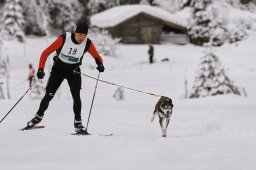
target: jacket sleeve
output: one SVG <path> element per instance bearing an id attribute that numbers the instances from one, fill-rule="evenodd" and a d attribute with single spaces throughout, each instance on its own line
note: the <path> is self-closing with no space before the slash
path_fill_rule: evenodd
<path id="1" fill-rule="evenodd" d="M 89 47 L 88 52 L 92 55 L 95 60 L 97 65 L 103 64 L 103 62 L 102 58 L 98 52 L 97 51 L 93 43 L 91 42 Z"/>
<path id="2" fill-rule="evenodd" d="M 63 37 L 61 36 L 59 36 L 51 45 L 42 52 L 39 63 L 39 69 L 44 69 L 45 64 L 48 57 L 51 53 L 57 50 L 63 46 Z"/>

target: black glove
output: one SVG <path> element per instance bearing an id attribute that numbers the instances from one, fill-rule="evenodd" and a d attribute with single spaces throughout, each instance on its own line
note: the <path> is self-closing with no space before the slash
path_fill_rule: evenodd
<path id="1" fill-rule="evenodd" d="M 104 68 L 103 64 L 101 64 L 97 66 L 99 67 L 95 68 L 100 72 L 104 72 L 105 68 Z"/>
<path id="2" fill-rule="evenodd" d="M 45 74 L 44 70 L 42 69 L 38 69 L 37 74 L 38 79 L 43 79 L 43 78 Z"/>

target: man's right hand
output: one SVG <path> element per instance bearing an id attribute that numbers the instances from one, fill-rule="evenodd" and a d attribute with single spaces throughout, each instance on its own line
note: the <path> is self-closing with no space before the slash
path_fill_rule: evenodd
<path id="1" fill-rule="evenodd" d="M 43 79 L 43 78 L 45 74 L 44 70 L 42 69 L 38 69 L 37 74 L 38 79 Z"/>

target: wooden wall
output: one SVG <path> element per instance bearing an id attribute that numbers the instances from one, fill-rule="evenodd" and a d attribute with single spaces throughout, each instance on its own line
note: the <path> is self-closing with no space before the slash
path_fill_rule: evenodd
<path id="1" fill-rule="evenodd" d="M 134 44 L 149 44 L 147 43 L 159 44 L 161 40 L 160 38 L 164 27 L 164 29 L 168 28 L 169 31 L 172 30 L 175 32 L 185 32 L 184 28 L 182 28 L 176 25 L 169 23 L 164 23 L 164 21 L 146 14 L 145 13 L 141 13 L 125 21 L 114 27 L 109 28 L 105 28 L 109 31 L 109 33 L 115 37 L 120 37 L 122 38 L 121 42 L 123 43 Z"/>
<path id="2" fill-rule="evenodd" d="M 160 37 L 162 30 L 163 25 L 161 21 L 156 19 L 154 20 L 145 14 L 140 14 L 136 16 L 135 16 L 116 26 L 111 28 L 108 28 L 109 32 L 115 37 L 120 37 L 122 38 L 121 42 L 126 43 L 138 44 L 149 43 L 160 43 Z"/>

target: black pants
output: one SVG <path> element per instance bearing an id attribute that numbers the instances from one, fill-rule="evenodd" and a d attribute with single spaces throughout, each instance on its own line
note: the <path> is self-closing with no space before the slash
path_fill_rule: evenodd
<path id="1" fill-rule="evenodd" d="M 149 62 L 151 65 L 154 61 L 153 60 L 153 55 L 150 54 L 149 57 Z"/>
<path id="2" fill-rule="evenodd" d="M 73 108 L 75 116 L 75 120 L 81 120 L 81 100 L 80 96 L 81 84 L 81 75 L 79 74 L 73 73 L 73 69 L 66 69 L 63 67 L 56 65 L 55 64 L 52 68 L 48 82 L 46 88 L 46 93 L 42 100 L 41 101 L 39 109 L 37 113 L 37 115 L 42 116 L 44 115 L 44 113 L 48 107 L 50 102 L 54 96 L 57 90 L 60 86 L 64 79 L 66 79 L 69 85 L 73 100 Z M 79 71 L 81 70 L 76 70 Z"/>

